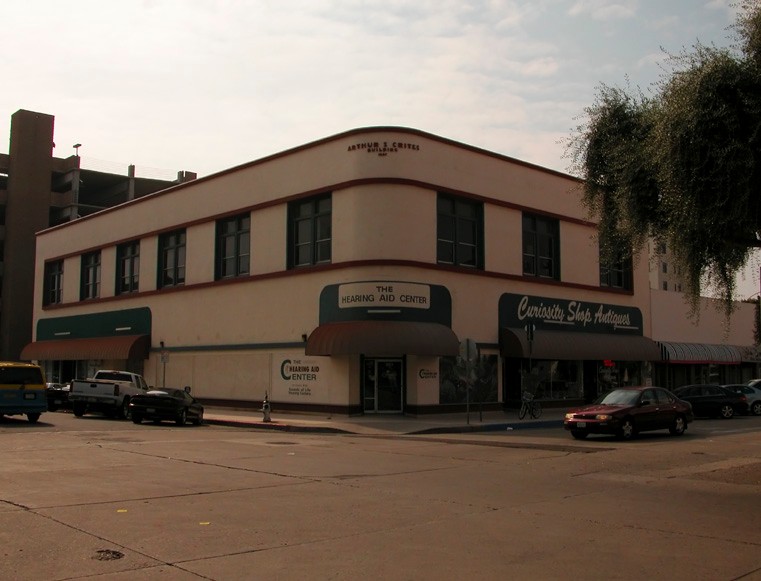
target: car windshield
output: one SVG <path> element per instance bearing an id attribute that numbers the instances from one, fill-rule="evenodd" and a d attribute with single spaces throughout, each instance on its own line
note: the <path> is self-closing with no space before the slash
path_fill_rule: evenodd
<path id="1" fill-rule="evenodd" d="M 595 402 L 596 404 L 615 405 L 634 405 L 638 400 L 640 392 L 635 390 L 628 390 L 620 389 L 618 390 L 614 390 L 601 397 Z"/>

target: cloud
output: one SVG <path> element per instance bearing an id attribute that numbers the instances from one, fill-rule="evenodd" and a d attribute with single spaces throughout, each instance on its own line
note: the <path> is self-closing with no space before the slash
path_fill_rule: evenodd
<path id="1" fill-rule="evenodd" d="M 636 14 L 638 6 L 638 2 L 634 1 L 624 2 L 618 2 L 607 0 L 578 0 L 569 10 L 570 16 L 579 16 L 590 15 L 593 19 L 602 21 L 617 20 L 632 18 Z"/>

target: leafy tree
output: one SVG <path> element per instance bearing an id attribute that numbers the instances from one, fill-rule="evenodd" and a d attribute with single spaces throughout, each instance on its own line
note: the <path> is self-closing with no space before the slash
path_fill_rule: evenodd
<path id="1" fill-rule="evenodd" d="M 643 248 L 649 238 L 668 245 L 681 271 L 686 292 L 696 310 L 701 290 L 708 286 L 722 298 L 729 314 L 735 294 L 735 276 L 746 264 L 754 248 L 760 247 L 761 221 L 761 0 L 746 0 L 738 4 L 740 11 L 733 29 L 740 43 L 728 49 L 698 45 L 671 58 L 674 69 L 653 86 L 653 96 L 602 85 L 592 106 L 585 109 L 585 119 L 566 144 L 572 172 L 583 178 L 583 201 L 599 220 L 602 255 L 612 260 L 623 253 Z"/>

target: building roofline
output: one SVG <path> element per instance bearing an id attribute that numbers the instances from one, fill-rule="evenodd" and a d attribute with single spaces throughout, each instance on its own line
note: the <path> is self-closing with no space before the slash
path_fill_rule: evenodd
<path id="1" fill-rule="evenodd" d="M 414 128 L 401 126 L 366 126 L 352 129 L 315 140 L 293 147 L 201 177 L 156 191 L 141 197 L 110 207 L 73 221 L 57 225 L 38 232 L 38 234 L 67 227 L 72 225 L 121 208 L 126 205 L 144 202 L 156 196 L 165 194 L 245 169 L 249 168 L 351 136 L 380 132 L 397 132 L 417 136 L 468 151 L 518 165 L 548 174 L 575 181 L 580 183 L 584 181 L 575 176 L 475 146 L 471 145 Z"/>

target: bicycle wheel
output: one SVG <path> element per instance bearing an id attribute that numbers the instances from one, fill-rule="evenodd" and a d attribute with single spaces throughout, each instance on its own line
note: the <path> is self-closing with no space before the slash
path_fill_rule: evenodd
<path id="1" fill-rule="evenodd" d="M 523 402 L 520 408 L 519 413 L 519 419 L 524 419 L 528 411 L 528 407 L 526 403 L 527 402 Z"/>
<path id="2" fill-rule="evenodd" d="M 542 408 L 540 403 L 535 401 L 533 403 L 532 401 L 531 411 L 530 409 L 532 418 L 537 419 L 542 416 Z"/>

